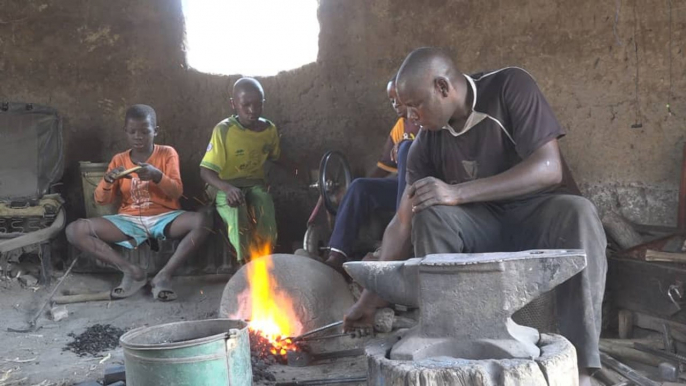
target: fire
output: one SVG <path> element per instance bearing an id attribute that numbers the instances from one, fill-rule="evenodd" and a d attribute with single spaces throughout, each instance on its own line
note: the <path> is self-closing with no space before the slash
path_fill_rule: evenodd
<path id="1" fill-rule="evenodd" d="M 270 353 L 285 357 L 287 350 L 298 349 L 288 338 L 301 333 L 302 327 L 295 313 L 292 301 L 288 295 L 279 289 L 278 284 L 270 273 L 273 267 L 272 257 L 268 256 L 271 252 L 271 245 L 266 244 L 250 249 L 251 263 L 246 267 L 250 289 L 252 310 L 249 325 L 249 329 L 265 338 L 271 344 Z"/>

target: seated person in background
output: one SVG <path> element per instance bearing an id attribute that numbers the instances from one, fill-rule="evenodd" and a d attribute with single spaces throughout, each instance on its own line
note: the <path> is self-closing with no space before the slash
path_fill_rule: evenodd
<path id="1" fill-rule="evenodd" d="M 178 200 L 183 190 L 180 174 L 178 154 L 173 147 L 153 144 L 158 131 L 154 109 L 146 105 L 133 105 L 126 112 L 124 128 L 131 149 L 115 155 L 109 165 L 107 172 L 95 190 L 95 201 L 102 206 L 121 198 L 121 203 L 117 215 L 110 215 L 100 218 L 80 219 L 70 224 L 66 230 L 67 240 L 82 251 L 122 271 L 124 276 L 120 284 L 111 291 L 112 299 L 130 297 L 147 283 L 146 270 L 121 257 L 109 244 L 114 243 L 133 249 L 150 238 L 164 239 L 169 238 L 182 239 L 169 261 L 151 282 L 153 296 L 156 300 L 169 301 L 176 299 L 176 295 L 171 286 L 172 273 L 206 240 L 211 225 L 208 216 L 201 213 L 182 211 Z M 123 178 L 118 178 L 118 173 L 138 166 L 141 168 Z"/>
<path id="2" fill-rule="evenodd" d="M 329 245 L 331 250 L 326 264 L 337 270 L 342 272 L 342 264 L 351 256 L 353 247 L 360 228 L 375 210 L 395 211 L 405 189 L 405 162 L 412 141 L 419 130 L 419 126 L 406 118 L 406 108 L 398 102 L 395 84 L 395 77 L 387 84 L 387 93 L 393 107 L 399 118 L 389 135 L 383 149 L 381 158 L 372 172 L 365 178 L 355 179 L 346 193 L 339 208 Z M 382 178 L 396 172 L 398 178 Z"/>
<path id="3" fill-rule="evenodd" d="M 280 155 L 280 143 L 278 131 L 274 124 L 261 116 L 264 99 L 264 92 L 260 82 L 251 78 L 241 78 L 234 85 L 231 100 L 231 105 L 236 114 L 218 123 L 213 130 L 212 136 L 200 166 L 200 175 L 205 182 L 218 190 L 215 201 L 217 211 L 228 228 L 229 239 L 236 251 L 238 263 L 242 264 L 248 261 L 251 247 L 266 246 L 274 248 L 277 238 L 277 231 L 274 204 L 266 187 L 264 165 L 267 160 L 276 161 Z"/>

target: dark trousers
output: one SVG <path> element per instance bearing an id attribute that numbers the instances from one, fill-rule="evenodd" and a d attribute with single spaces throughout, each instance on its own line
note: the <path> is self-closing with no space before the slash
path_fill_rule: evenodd
<path id="1" fill-rule="evenodd" d="M 359 178 L 354 180 L 345 195 L 339 207 L 329 244 L 330 248 L 347 256 L 351 255 L 358 232 L 363 223 L 368 220 L 374 211 L 395 211 L 400 202 L 405 186 L 406 161 L 411 141 L 404 141 L 399 146 L 397 158 L 398 162 L 398 178 Z"/>
<path id="2" fill-rule="evenodd" d="M 594 205 L 586 199 L 579 196 L 546 194 L 510 203 L 482 203 L 457 206 L 435 206 L 413 215 L 412 238 L 416 257 L 436 253 L 477 253 L 527 250 L 532 249 L 584 249 L 587 256 L 587 268 L 555 289 L 558 329 L 575 347 L 580 368 L 601 368 L 598 346 L 601 329 L 601 311 L 607 267 L 605 234 Z"/>

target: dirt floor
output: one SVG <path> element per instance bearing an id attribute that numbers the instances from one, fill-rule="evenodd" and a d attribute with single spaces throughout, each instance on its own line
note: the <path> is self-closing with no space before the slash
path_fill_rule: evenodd
<path id="1" fill-rule="evenodd" d="M 112 364 L 123 364 L 123 355 L 121 347 L 93 356 L 80 357 L 70 351 L 63 351 L 64 346 L 73 340 L 68 334 L 81 334 L 87 327 L 97 324 L 108 324 L 126 330 L 138 327 L 187 320 L 203 319 L 216 317 L 222 291 L 229 277 L 225 274 L 199 277 L 179 277 L 174 279 L 174 287 L 179 297 L 178 301 L 163 303 L 154 301 L 148 288 L 126 300 L 114 301 L 102 301 L 67 305 L 69 317 L 57 322 L 48 319 L 47 314 L 41 317 L 38 322 L 40 329 L 30 333 L 8 333 L 6 327 L 21 328 L 26 326 L 26 321 L 36 312 L 51 290 L 41 287 L 25 287 L 14 279 L 0 280 L 0 307 L 2 311 L 0 337 L 0 386 L 21 385 L 38 385 L 43 386 L 70 385 L 87 380 L 101 380 L 106 366 Z M 305 368 L 291 368 L 287 366 L 273 366 L 269 369 L 279 382 L 322 378 L 363 375 L 366 371 L 366 364 L 362 358 L 354 358 Z M 65 280 L 61 289 L 104 290 L 112 288 L 118 281 L 117 275 L 96 275 L 74 274 Z"/>

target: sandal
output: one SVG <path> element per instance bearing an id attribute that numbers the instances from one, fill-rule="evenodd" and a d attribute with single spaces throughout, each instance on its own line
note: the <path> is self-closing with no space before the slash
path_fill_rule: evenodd
<path id="1" fill-rule="evenodd" d="M 172 301 L 177 299 L 177 295 L 169 284 L 165 281 L 160 281 L 162 282 L 157 283 L 152 286 L 152 290 L 153 298 L 160 301 L 165 302 Z"/>
<path id="2" fill-rule="evenodd" d="M 143 287 L 147 284 L 147 278 L 139 280 L 135 280 L 131 275 L 125 273 L 123 278 L 120 284 L 112 290 L 110 295 L 112 299 L 121 299 L 129 297 L 139 291 Z"/>

